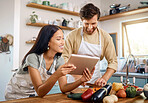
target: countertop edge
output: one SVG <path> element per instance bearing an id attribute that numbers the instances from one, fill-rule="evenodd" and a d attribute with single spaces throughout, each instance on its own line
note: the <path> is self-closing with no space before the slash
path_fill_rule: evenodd
<path id="1" fill-rule="evenodd" d="M 148 79 L 148 73 L 143 74 L 141 73 L 129 73 L 129 77 L 130 77 L 143 78 Z M 124 72 L 116 72 L 111 76 L 125 76 L 126 78 L 126 73 Z M 102 76 L 105 72 L 101 72 Z"/>

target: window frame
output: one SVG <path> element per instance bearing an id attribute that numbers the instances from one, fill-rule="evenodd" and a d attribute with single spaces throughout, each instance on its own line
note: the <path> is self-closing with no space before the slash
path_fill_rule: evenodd
<path id="1" fill-rule="evenodd" d="M 122 57 L 125 57 L 124 48 L 124 35 L 128 35 L 126 33 L 126 25 L 136 24 L 139 23 L 148 22 L 148 18 L 143 18 L 145 19 L 134 20 L 126 22 L 122 22 Z M 148 55 L 135 55 L 133 56 L 139 57 L 148 56 Z M 128 39 L 128 38 L 127 37 L 127 39 Z M 128 42 L 128 41 L 127 40 L 127 42 Z M 129 51 L 130 51 L 130 50 L 129 49 Z"/>
<path id="2" fill-rule="evenodd" d="M 116 54 L 118 57 L 118 39 L 117 32 L 113 32 L 115 33 L 109 33 L 112 38 L 113 40 L 113 37 L 111 35 L 115 35 L 116 38 L 114 38 L 115 40 L 115 44 L 113 45 L 117 48 L 115 48 Z"/>

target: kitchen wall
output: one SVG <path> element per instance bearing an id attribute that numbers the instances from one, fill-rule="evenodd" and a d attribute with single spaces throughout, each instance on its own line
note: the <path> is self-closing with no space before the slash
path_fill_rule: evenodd
<path id="1" fill-rule="evenodd" d="M 20 12 L 21 10 L 20 15 L 20 40 L 19 57 L 19 64 L 20 64 L 22 59 L 24 56 L 32 46 L 32 44 L 28 44 L 24 43 L 28 40 L 30 40 L 33 38 L 31 37 L 36 37 L 37 36 L 39 31 L 42 28 L 38 27 L 26 26 L 26 22 L 27 23 L 31 13 L 33 12 L 31 11 L 35 11 L 37 15 L 41 18 L 41 21 L 53 20 L 52 21 L 56 19 L 61 19 L 62 21 L 62 17 L 63 17 L 67 19 L 73 18 L 75 22 L 76 21 L 80 19 L 78 16 L 74 16 L 60 13 L 51 11 L 43 10 L 34 8 L 26 7 L 26 4 L 30 1 L 28 0 L 22 0 L 20 4 Z M 56 3 L 58 5 L 65 2 L 72 2 L 72 4 L 78 5 L 80 7 L 84 5 L 85 3 L 90 2 L 95 2 L 93 3 L 98 5 L 101 4 L 97 1 L 93 0 L 59 0 L 61 1 L 57 0 L 50 0 L 51 5 L 52 4 Z M 69 32 L 71 31 L 65 31 L 65 35 Z"/>
<path id="2" fill-rule="evenodd" d="M 22 59 L 28 50 L 31 48 L 32 44 L 26 44 L 25 41 L 33 39 L 31 38 L 37 36 L 40 29 L 40 27 L 36 27 L 26 26 L 26 22 L 27 23 L 31 13 L 33 12 L 31 11 L 35 11 L 37 15 L 41 18 L 42 21 L 52 20 L 52 21 L 56 19 L 61 19 L 62 21 L 62 17 L 66 18 L 67 19 L 73 18 L 75 20 L 73 21 L 79 20 L 79 17 L 65 14 L 49 11 L 37 9 L 35 8 L 26 7 L 26 4 L 30 1 L 28 0 L 22 0 L 24 1 L 20 1 L 20 32 L 19 39 L 20 43 L 19 54 L 19 64 L 20 64 Z M 122 0 L 101 0 L 96 1 L 96 0 L 60 0 L 50 0 L 51 5 L 52 4 L 56 3 L 58 5 L 65 2 L 70 2 L 75 5 L 77 5 L 80 7 L 81 7 L 85 4 L 89 2 L 91 2 L 93 3 L 100 8 L 101 12 L 101 15 L 107 14 L 108 16 L 110 8 L 109 6 L 113 4 L 114 3 L 118 4 L 119 3 L 122 5 L 120 6 L 125 6 L 129 4 L 132 6 L 128 9 L 130 10 L 135 9 L 142 4 L 138 3 L 141 1 L 146 1 L 144 0 L 136 0 L 132 1 Z M 121 42 L 122 44 L 121 33 L 121 22 L 133 19 L 139 19 L 145 17 L 147 17 L 148 14 L 146 13 L 141 13 L 143 14 L 132 15 L 130 16 L 113 19 L 99 22 L 99 26 L 109 33 L 117 32 L 118 34 L 118 57 L 121 57 L 122 51 Z M 67 35 L 70 31 L 65 30 L 65 35 Z M 26 12 L 21 12 L 24 11 Z"/>
<path id="3" fill-rule="evenodd" d="M 65 14 L 55 12 L 51 11 L 42 10 L 34 8 L 26 7 L 26 4 L 30 1 L 28 0 L 22 0 L 24 1 L 20 1 L 20 33 L 19 42 L 20 40 L 19 47 L 19 64 L 20 64 L 22 59 L 26 53 L 32 46 L 32 44 L 26 44 L 25 42 L 32 39 L 32 37 L 36 37 L 37 36 L 40 29 L 40 27 L 38 27 L 26 26 L 26 22 L 27 23 L 31 13 L 33 12 L 31 11 L 35 11 L 37 15 L 41 18 L 41 21 L 45 21 L 50 20 L 61 19 L 62 21 L 62 17 L 66 18 L 67 19 L 73 18 L 75 20 L 73 21 L 79 20 L 79 17 Z M 93 0 L 59 0 L 50 0 L 51 5 L 52 4 L 56 3 L 58 5 L 65 2 L 70 2 L 75 5 L 77 5 L 81 7 L 85 4 L 89 2 L 91 2 L 93 3 L 100 8 L 101 12 L 101 15 L 104 15 L 104 10 L 106 14 L 109 14 L 109 10 L 111 9 L 108 7 L 114 3 L 118 4 L 119 3 L 122 5 L 120 6 L 125 6 L 129 4 L 132 6 L 128 9 L 130 10 L 135 9 L 142 4 L 138 3 L 145 0 L 136 0 L 132 1 L 122 0 L 102 0 L 104 1 L 98 0 L 99 1 Z M 139 19 L 148 16 L 148 13 L 141 13 L 143 14 L 138 14 L 125 17 L 118 18 L 104 21 L 99 22 L 99 26 L 109 33 L 117 32 L 118 34 L 118 57 L 121 57 L 122 55 L 122 48 L 121 43 L 122 45 L 121 30 L 121 22 L 134 19 Z M 67 35 L 70 31 L 65 30 L 65 35 Z M 24 11 L 26 12 L 21 12 Z"/>
<path id="4" fill-rule="evenodd" d="M 122 57 L 122 37 L 121 24 L 122 22 L 129 21 L 136 19 L 148 18 L 148 13 L 146 12 L 147 13 L 143 13 L 129 16 L 117 18 L 103 21 L 101 21 L 101 28 L 108 32 L 108 33 L 112 33 L 117 32 L 118 36 L 118 57 Z M 117 4 L 121 4 L 121 6 L 125 6 L 129 4 L 131 5 L 131 8 L 129 10 L 137 9 L 139 5 L 140 6 L 142 5 L 138 2 L 143 1 L 148 1 L 148 0 L 101 0 L 101 11 L 103 12 L 105 11 L 108 15 L 109 13 L 110 8 L 108 7 L 114 3 Z"/>
<path id="5" fill-rule="evenodd" d="M 6 36 L 4 35 L 9 34 L 13 35 L 14 33 L 13 34 L 14 30 L 14 0 L 0 0 L 0 15 L 1 13 L 0 22 L 1 26 L 0 27 L 0 36 Z M 4 93 L 6 85 L 10 79 L 10 78 L 12 75 L 11 68 L 12 70 L 13 64 L 13 46 L 11 46 L 10 49 L 11 53 L 9 54 L 4 53 L 6 52 L 0 53 L 0 101 L 4 100 Z"/>

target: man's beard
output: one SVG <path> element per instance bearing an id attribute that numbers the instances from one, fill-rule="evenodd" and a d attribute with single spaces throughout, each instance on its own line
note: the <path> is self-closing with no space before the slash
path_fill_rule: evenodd
<path id="1" fill-rule="evenodd" d="M 88 32 L 87 28 L 88 30 L 88 27 L 82 27 L 84 28 L 84 32 L 90 35 L 94 33 L 94 32 L 97 28 L 98 27 L 93 27 L 90 32 L 90 29 Z"/>

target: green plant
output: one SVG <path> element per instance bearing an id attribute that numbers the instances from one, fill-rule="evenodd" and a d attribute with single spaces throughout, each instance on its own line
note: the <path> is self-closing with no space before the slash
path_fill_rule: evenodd
<path id="1" fill-rule="evenodd" d="M 34 12 L 33 10 L 32 15 L 29 16 L 31 16 L 30 19 L 31 23 L 36 23 L 36 20 L 38 20 L 38 15 L 35 14 L 35 10 Z"/>

